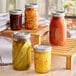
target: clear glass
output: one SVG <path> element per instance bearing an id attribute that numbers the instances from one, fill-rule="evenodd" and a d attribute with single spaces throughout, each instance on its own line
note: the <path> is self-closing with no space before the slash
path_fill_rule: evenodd
<path id="1" fill-rule="evenodd" d="M 14 39 L 12 43 L 13 43 L 13 47 L 12 45 L 13 49 L 13 66 L 15 70 L 25 70 L 29 69 L 31 62 L 31 44 L 30 39 L 25 40 L 27 39 Z"/>
<path id="2" fill-rule="evenodd" d="M 25 28 L 28 29 L 37 29 L 39 25 L 39 18 L 38 9 L 36 8 L 25 8 Z"/>
<path id="3" fill-rule="evenodd" d="M 35 71 L 39 73 L 46 73 L 50 71 L 51 69 L 51 51 L 47 52 L 34 52 L 34 63 Z"/>

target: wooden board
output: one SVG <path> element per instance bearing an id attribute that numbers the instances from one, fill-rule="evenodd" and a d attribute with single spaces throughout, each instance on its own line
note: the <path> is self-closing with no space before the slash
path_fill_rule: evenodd
<path id="1" fill-rule="evenodd" d="M 53 55 L 64 56 L 71 56 L 75 54 L 76 54 L 76 39 L 68 38 L 66 44 L 63 46 L 52 46 L 52 53 Z M 42 41 L 42 43 L 45 44 L 50 44 L 49 41 L 49 37 L 44 38 L 43 36 Z M 74 49 L 74 50 L 73 51 L 73 49 Z"/>
<path id="2" fill-rule="evenodd" d="M 45 25 L 39 25 L 39 28 L 36 30 L 28 30 L 24 28 L 23 28 L 20 30 L 18 31 L 24 31 L 32 33 L 31 34 L 31 39 L 32 45 L 40 44 L 41 42 L 41 38 L 48 30 L 49 32 L 49 27 Z M 12 37 L 12 33 L 16 31 L 8 30 L 8 29 L 4 31 L 2 31 L 1 30 L 0 35 L 9 36 L 7 37 Z"/>
<path id="3" fill-rule="evenodd" d="M 39 25 L 39 28 L 36 30 L 28 30 L 24 28 L 23 28 L 20 30 L 18 31 L 24 31 L 32 33 L 30 34 L 38 35 L 42 35 L 44 32 L 49 31 L 49 27 L 45 25 Z M 1 32 L 4 33 L 8 33 L 9 34 L 14 32 L 16 32 L 9 29 L 6 30 Z"/>
<path id="4" fill-rule="evenodd" d="M 57 46 L 53 45 L 52 48 L 52 55 L 61 56 L 67 57 L 66 58 L 66 69 L 70 69 L 69 70 L 73 69 L 73 60 L 76 56 L 76 39 L 71 38 L 67 38 L 67 41 L 65 45 L 63 46 Z M 49 38 L 50 37 L 46 36 L 44 37 L 43 37 L 41 41 L 42 41 L 42 44 L 51 44 L 49 42 Z"/>

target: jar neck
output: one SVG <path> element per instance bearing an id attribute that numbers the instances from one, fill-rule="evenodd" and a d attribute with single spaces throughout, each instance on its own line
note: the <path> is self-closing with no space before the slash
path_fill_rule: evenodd
<path id="1" fill-rule="evenodd" d="M 19 39 L 15 38 L 12 40 L 17 41 L 24 41 L 25 42 L 30 41 L 30 38 L 26 39 Z"/>

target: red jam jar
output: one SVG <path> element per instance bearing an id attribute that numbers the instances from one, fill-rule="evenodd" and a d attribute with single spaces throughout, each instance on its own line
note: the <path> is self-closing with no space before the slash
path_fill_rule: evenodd
<path id="1" fill-rule="evenodd" d="M 64 13 L 62 12 L 55 12 L 52 14 L 52 18 L 50 24 L 50 29 L 49 36 L 50 34 L 49 40 L 50 38 L 50 43 L 54 45 L 64 45 L 66 41 L 67 37 L 67 32 L 66 25 L 64 17 Z"/>
<path id="2" fill-rule="evenodd" d="M 20 10 L 12 10 L 14 11 L 10 11 L 10 26 L 11 30 L 20 30 L 22 27 L 22 11 Z"/>

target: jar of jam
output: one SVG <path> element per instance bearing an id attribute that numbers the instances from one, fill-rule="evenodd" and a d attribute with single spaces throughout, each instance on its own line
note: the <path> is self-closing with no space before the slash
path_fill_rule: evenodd
<path id="1" fill-rule="evenodd" d="M 25 5 L 25 28 L 28 29 L 32 29 L 30 30 L 34 29 L 37 29 L 39 25 L 39 19 L 38 8 L 37 10 L 38 5 L 34 4 L 29 4 Z"/>
<path id="2" fill-rule="evenodd" d="M 22 11 L 20 10 L 13 10 L 15 11 L 10 11 L 10 24 L 11 30 L 20 30 L 22 27 Z"/>
<path id="3" fill-rule="evenodd" d="M 34 48 L 34 64 L 36 72 L 41 73 L 45 73 L 50 71 L 51 67 L 51 46 L 45 44 L 41 44 L 39 45 L 35 45 Z"/>
<path id="4" fill-rule="evenodd" d="M 28 32 L 21 31 L 23 32 L 18 31 L 20 32 L 14 32 L 13 35 L 13 42 L 12 43 L 13 47 L 12 45 L 13 51 L 13 68 L 16 70 L 25 70 L 29 69 L 31 62 L 31 46 L 30 37 L 30 33 Z"/>
<path id="5" fill-rule="evenodd" d="M 50 24 L 50 33 L 49 31 L 50 39 L 50 43 L 54 45 L 64 45 L 66 41 L 67 37 L 67 31 L 66 26 L 67 28 L 64 17 L 64 13 L 62 12 L 56 11 L 58 12 L 54 12 L 52 15 L 52 18 Z"/>

